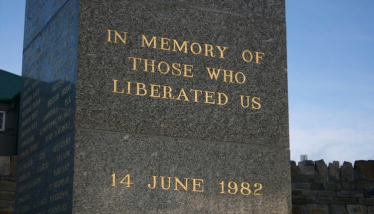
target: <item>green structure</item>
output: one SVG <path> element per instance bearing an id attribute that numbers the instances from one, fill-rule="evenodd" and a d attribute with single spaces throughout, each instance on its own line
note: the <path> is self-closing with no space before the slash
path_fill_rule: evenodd
<path id="1" fill-rule="evenodd" d="M 16 155 L 17 149 L 18 123 L 18 119 L 20 96 L 19 94 L 21 86 L 21 77 L 17 75 L 8 72 L 0 69 L 0 156 L 11 156 Z"/>

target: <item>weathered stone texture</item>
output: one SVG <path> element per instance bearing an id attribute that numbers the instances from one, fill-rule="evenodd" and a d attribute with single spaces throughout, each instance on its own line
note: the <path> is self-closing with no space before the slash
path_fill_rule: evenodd
<path id="1" fill-rule="evenodd" d="M 374 183 L 371 176 L 372 161 L 356 161 L 354 169 L 351 163 L 345 161 L 339 169 L 339 162 L 335 161 L 327 167 L 323 160 L 319 160 L 314 163 L 315 171 L 311 171 L 312 161 L 298 163 L 300 165 L 291 164 L 293 175 L 292 191 L 293 195 L 293 213 L 318 213 L 341 214 L 373 214 L 374 200 Z M 312 180 L 312 174 L 317 175 Z"/>
<path id="2" fill-rule="evenodd" d="M 353 182 L 342 182 L 341 184 L 343 188 L 343 189 L 348 190 L 354 190 L 355 188 L 355 183 Z"/>
<path id="3" fill-rule="evenodd" d="M 326 184 L 326 189 L 330 191 L 338 191 L 342 189 L 341 184 L 339 183 L 333 182 L 329 182 L 327 183 Z"/>
<path id="4" fill-rule="evenodd" d="M 368 180 L 374 181 L 374 160 L 369 160 L 371 161 L 356 161 L 354 167 L 354 168 L 358 170 L 359 174 L 359 178 L 363 179 Z"/>
<path id="5" fill-rule="evenodd" d="M 318 174 L 318 182 L 323 183 L 327 181 L 328 177 L 328 170 L 327 166 L 324 161 L 325 160 L 320 160 L 315 162 L 315 167 Z"/>
<path id="6" fill-rule="evenodd" d="M 348 214 L 366 214 L 367 212 L 367 207 L 360 205 L 347 205 Z"/>
<path id="7" fill-rule="evenodd" d="M 313 190 L 325 190 L 325 184 L 323 183 L 312 183 L 311 188 Z"/>
<path id="8" fill-rule="evenodd" d="M 359 204 L 364 205 L 370 206 L 374 206 L 374 198 L 359 198 L 358 201 Z"/>
<path id="9" fill-rule="evenodd" d="M 367 214 L 374 214 L 374 206 L 370 206 L 372 207 L 368 207 L 367 212 Z"/>
<path id="10" fill-rule="evenodd" d="M 306 212 L 304 213 L 309 214 L 329 214 L 329 209 L 328 205 L 323 205 L 308 204 L 305 208 Z"/>
<path id="11" fill-rule="evenodd" d="M 10 157 L 0 157 L 0 176 L 5 176 L 10 174 L 10 169 L 11 169 L 10 165 L 11 165 L 10 161 Z"/>
<path id="12" fill-rule="evenodd" d="M 355 204 L 357 203 L 357 199 L 355 198 L 334 198 L 334 204 Z"/>
<path id="13" fill-rule="evenodd" d="M 298 173 L 297 180 L 300 181 L 307 182 L 311 182 L 315 180 L 316 174 L 315 170 L 314 163 L 313 161 L 302 161 L 304 162 L 300 162 L 298 166 L 299 170 L 299 175 Z"/>
<path id="14" fill-rule="evenodd" d="M 290 162 L 291 166 L 291 178 L 292 182 L 295 181 L 296 181 L 298 173 L 299 173 L 299 168 L 297 166 L 295 161 L 292 161 Z"/>
<path id="15" fill-rule="evenodd" d="M 13 212 L 14 214 L 13 209 L 0 209 L 0 214 L 13 214 Z"/>
<path id="16" fill-rule="evenodd" d="M 16 167 L 17 163 L 17 158 L 13 157 L 1 157 L 2 160 L 2 164 L 0 164 L 0 214 L 9 214 L 13 213 L 14 206 L 15 188 L 15 175 L 14 168 Z"/>
<path id="17" fill-rule="evenodd" d="M 337 194 L 338 197 L 347 198 L 351 196 L 351 191 L 338 191 Z"/>
<path id="18" fill-rule="evenodd" d="M 338 194 L 334 191 L 318 191 L 318 197 L 336 197 L 337 195 Z"/>
<path id="19" fill-rule="evenodd" d="M 318 197 L 316 201 L 317 204 L 332 204 L 334 201 L 335 200 L 331 197 Z"/>
<path id="20" fill-rule="evenodd" d="M 330 214 L 348 214 L 347 210 L 345 205 L 331 205 L 330 208 Z"/>
<path id="21" fill-rule="evenodd" d="M 329 164 L 329 178 L 331 181 L 335 181 L 339 182 L 340 180 L 340 176 L 339 161 L 334 161 L 334 162 Z"/>
<path id="22" fill-rule="evenodd" d="M 348 182 L 352 182 L 354 180 L 353 173 L 353 169 L 352 164 L 348 162 L 344 162 L 342 167 L 341 168 L 341 181 L 344 182 L 344 181 Z"/>
<path id="23" fill-rule="evenodd" d="M 298 205 L 313 204 L 315 201 L 316 200 L 312 197 L 292 197 L 292 203 Z"/>
<path id="24" fill-rule="evenodd" d="M 304 210 L 304 206 L 301 206 L 293 205 L 292 210 L 292 214 L 304 214 L 305 213 Z"/>

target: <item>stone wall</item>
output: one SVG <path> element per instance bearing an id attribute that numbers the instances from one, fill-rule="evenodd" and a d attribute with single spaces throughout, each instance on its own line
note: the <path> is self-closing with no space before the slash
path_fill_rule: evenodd
<path id="1" fill-rule="evenodd" d="M 14 206 L 15 178 L 17 161 L 17 157 L 10 157 L 4 156 L 6 157 L 0 157 L 0 214 L 12 214 Z"/>
<path id="2" fill-rule="evenodd" d="M 299 162 L 298 167 L 294 161 L 291 161 L 292 193 L 293 214 L 374 214 L 374 161 L 356 161 L 353 167 L 350 162 L 344 162 L 341 167 L 337 160 L 327 166 L 323 160 L 318 161 L 307 161 Z"/>

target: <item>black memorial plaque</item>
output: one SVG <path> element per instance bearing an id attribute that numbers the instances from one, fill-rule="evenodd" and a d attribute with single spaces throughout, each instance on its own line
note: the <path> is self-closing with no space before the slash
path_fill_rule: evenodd
<path id="1" fill-rule="evenodd" d="M 79 1 L 27 1 L 23 63 L 23 68 L 21 100 L 19 148 L 19 159 L 17 171 L 17 180 L 15 205 L 16 213 L 71 213 L 72 207 L 75 128 L 75 93 L 77 69 L 77 60 Z"/>

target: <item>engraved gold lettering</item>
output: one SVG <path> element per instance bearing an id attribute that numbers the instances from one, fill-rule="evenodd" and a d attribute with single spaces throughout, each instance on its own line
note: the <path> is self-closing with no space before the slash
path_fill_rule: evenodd
<path id="1" fill-rule="evenodd" d="M 187 44 L 188 46 L 189 41 L 183 41 L 182 45 L 180 46 L 177 40 L 173 40 L 174 44 L 173 52 L 174 51 L 175 53 L 178 49 L 179 52 L 188 53 L 187 48 Z"/>
<path id="2" fill-rule="evenodd" d="M 227 47 L 223 47 L 223 48 L 220 46 L 216 46 L 220 53 L 220 57 L 219 58 L 225 59 L 224 52 L 229 48 Z"/>
<path id="3" fill-rule="evenodd" d="M 261 190 L 262 190 L 263 187 L 262 184 L 258 183 L 256 183 L 255 182 L 254 187 L 257 188 L 254 192 L 254 195 L 257 196 L 261 196 L 264 194 L 259 192 Z"/>
<path id="4" fill-rule="evenodd" d="M 132 70 L 137 71 L 139 66 L 142 68 L 139 68 L 145 72 L 149 72 L 156 73 L 155 68 L 157 63 L 157 70 L 160 74 L 167 75 L 178 76 L 182 76 L 187 78 L 191 78 L 194 77 L 193 72 L 192 73 L 193 66 L 188 64 L 183 64 L 175 62 L 171 64 L 165 61 L 162 61 L 156 62 L 156 60 L 145 59 L 141 58 L 133 57 L 129 57 L 129 60 L 131 60 L 132 66 Z"/>
<path id="5" fill-rule="evenodd" d="M 172 94 L 172 88 L 169 86 L 163 86 L 163 92 L 164 90 L 163 98 L 166 99 L 174 99 L 174 96 Z"/>
<path id="6" fill-rule="evenodd" d="M 265 57 L 265 53 L 260 52 L 256 52 L 256 64 L 261 64 L 260 61 L 261 59 L 262 61 L 263 57 Z"/>
<path id="7" fill-rule="evenodd" d="M 242 182 L 241 185 L 240 193 L 243 195 L 249 195 L 251 194 L 250 185 L 250 184 L 246 182 Z"/>
<path id="8" fill-rule="evenodd" d="M 132 175 L 128 174 L 120 181 L 120 184 L 125 184 L 125 187 L 130 188 L 133 183 L 131 181 L 131 176 Z"/>
<path id="9" fill-rule="evenodd" d="M 245 96 L 246 100 L 245 98 L 246 102 L 244 100 L 244 96 L 242 95 L 240 95 L 241 101 L 241 107 L 246 108 L 248 108 L 250 104 L 249 100 L 250 96 Z"/>
<path id="10" fill-rule="evenodd" d="M 170 68 L 169 64 L 163 61 L 162 61 L 158 63 L 158 71 L 162 74 L 168 74 L 170 70 Z M 164 66 L 165 70 L 162 69 Z"/>
<path id="11" fill-rule="evenodd" d="M 177 100 L 181 100 L 181 97 L 183 97 L 185 102 L 189 102 L 189 98 L 187 96 L 184 88 L 181 88 L 180 92 L 177 98 L 175 99 Z"/>
<path id="12" fill-rule="evenodd" d="M 255 110 L 261 109 L 262 106 L 261 105 L 260 100 L 261 102 L 260 97 L 253 97 L 252 100 L 252 109 L 257 109 Z"/>
<path id="13" fill-rule="evenodd" d="M 209 91 L 205 91 L 205 102 L 203 103 L 211 104 L 215 104 L 215 102 L 213 98 L 213 96 L 215 92 Z"/>
<path id="14" fill-rule="evenodd" d="M 191 53 L 195 54 L 196 55 L 200 54 L 202 52 L 202 48 L 200 44 L 195 42 L 191 44 Z M 197 51 L 196 52 L 195 47 L 197 47 Z"/>
<path id="15" fill-rule="evenodd" d="M 228 76 L 229 78 L 229 82 L 232 83 L 233 83 L 233 71 L 229 70 L 230 71 L 224 70 L 223 69 L 224 73 L 223 71 L 224 75 L 224 82 L 228 82 L 227 79 Z"/>
<path id="16" fill-rule="evenodd" d="M 131 83 L 129 80 L 127 83 L 127 91 L 128 89 L 127 94 L 131 94 Z"/>
<path id="17" fill-rule="evenodd" d="M 221 188 L 220 194 L 226 194 L 226 192 L 232 195 L 240 194 L 244 196 L 248 196 L 252 194 L 252 192 L 250 188 L 251 186 L 248 182 L 244 182 L 240 183 L 240 189 L 238 183 L 237 183 L 233 181 L 229 181 L 226 186 L 225 184 L 225 180 L 218 184 L 220 184 Z M 260 196 L 264 195 L 262 193 L 258 193 L 258 191 L 262 189 L 262 184 L 258 183 L 257 182 L 254 186 L 256 189 L 257 187 L 259 188 L 255 190 L 253 195 L 256 196 Z M 227 187 L 227 191 L 226 189 Z"/>
<path id="18" fill-rule="evenodd" d="M 157 180 L 157 176 L 152 176 L 153 178 L 153 185 L 149 184 L 147 185 L 149 189 L 150 188 L 151 189 L 155 189 L 157 185 L 156 184 Z"/>
<path id="19" fill-rule="evenodd" d="M 118 91 L 117 88 L 117 84 L 118 80 L 113 79 L 113 91 L 111 92 L 116 93 L 124 94 L 122 93 L 124 93 L 124 89 L 121 90 L 123 91 Z"/>
<path id="20" fill-rule="evenodd" d="M 203 55 L 207 57 L 211 57 L 214 58 L 218 56 L 221 59 L 225 59 L 225 53 L 228 49 L 228 47 L 220 46 L 214 46 L 210 44 L 204 44 L 202 45 L 198 42 L 180 41 L 173 39 L 163 37 L 151 36 L 147 37 L 144 33 L 141 37 L 141 48 L 150 48 L 157 49 L 165 51 L 170 51 L 183 53 L 185 54 L 190 53 L 196 55 Z"/>
<path id="21" fill-rule="evenodd" d="M 192 192 L 204 192 L 204 187 L 203 189 L 202 185 L 204 181 L 203 179 L 192 179 Z"/>
<path id="22" fill-rule="evenodd" d="M 202 94 L 202 90 L 198 90 L 192 89 L 190 91 L 194 93 L 194 102 L 197 102 L 195 103 L 199 102 L 199 98 L 198 100 L 199 94 Z"/>
<path id="23" fill-rule="evenodd" d="M 207 67 L 207 69 L 210 79 L 213 80 L 213 79 L 218 80 L 218 77 L 220 73 L 221 69 L 211 68 Z"/>
<path id="24" fill-rule="evenodd" d="M 209 56 L 213 58 L 215 57 L 214 53 L 213 52 L 213 46 L 209 44 L 205 44 L 205 56 Z"/>
<path id="25" fill-rule="evenodd" d="M 158 188 L 159 189 L 167 191 L 171 191 L 171 190 L 176 191 L 185 190 L 183 191 L 200 192 L 204 192 L 204 188 L 203 186 L 204 180 L 202 179 L 188 178 L 184 178 L 184 181 L 180 181 L 182 180 L 177 177 L 175 177 L 157 176 L 153 175 L 152 178 L 152 182 L 151 182 L 147 184 L 147 188 L 154 190 Z M 173 186 L 174 188 L 171 187 Z"/>
<path id="26" fill-rule="evenodd" d="M 147 95 L 147 90 L 145 89 L 146 85 L 143 83 L 136 83 L 137 87 L 136 95 L 139 96 L 143 96 Z M 141 92 L 142 90 L 142 94 Z"/>
<path id="27" fill-rule="evenodd" d="M 206 91 L 195 89 L 190 89 L 180 88 L 175 90 L 170 86 L 155 84 L 147 84 L 140 82 L 133 82 L 127 81 L 121 84 L 127 84 L 127 87 L 118 87 L 118 80 L 113 80 L 114 85 L 114 89 L 111 93 L 121 94 L 125 94 L 139 96 L 148 96 L 151 98 L 158 98 L 174 100 L 188 102 L 192 101 L 196 103 L 213 104 L 223 106 L 228 104 L 229 100 L 229 96 L 222 92 Z M 58 122 L 53 120 L 41 129 L 41 133 L 47 131 L 51 126 Z M 242 97 L 242 105 L 244 105 L 244 97 Z M 254 104 L 254 108 L 258 108 L 258 104 Z M 134 87 L 133 92 L 130 91 Z"/>
<path id="28" fill-rule="evenodd" d="M 246 82 L 246 78 L 245 74 L 239 71 L 235 74 L 235 81 L 239 84 L 244 84 Z M 241 76 L 241 82 L 239 77 L 239 76 Z"/>
<path id="29" fill-rule="evenodd" d="M 168 38 L 161 38 L 161 45 L 160 49 L 163 50 L 170 50 L 170 46 L 169 42 L 170 44 L 170 39 Z"/>
<path id="30" fill-rule="evenodd" d="M 142 45 L 141 47 L 145 48 L 147 46 L 149 49 L 152 46 L 152 48 L 157 49 L 157 45 L 156 40 L 157 42 L 157 37 L 155 36 L 152 37 L 151 41 L 148 41 L 145 35 L 142 35 Z M 151 45 L 153 44 L 153 46 Z"/>
<path id="31" fill-rule="evenodd" d="M 215 80 L 217 81 L 219 77 L 223 75 L 223 82 L 234 83 L 240 84 L 244 84 L 246 81 L 246 77 L 244 73 L 239 71 L 237 72 L 235 72 L 231 70 L 220 69 L 214 68 L 206 67 L 209 76 L 211 80 Z M 219 74 L 223 73 L 222 74 L 222 75 Z"/>
<path id="32" fill-rule="evenodd" d="M 167 177 L 168 179 L 168 184 L 166 187 L 165 182 L 165 177 L 164 176 L 160 176 L 161 180 L 161 188 L 164 190 L 169 190 L 171 186 L 171 177 Z"/>
<path id="33" fill-rule="evenodd" d="M 229 100 L 228 96 L 224 93 L 219 92 L 217 93 L 218 95 L 218 100 L 217 105 L 221 105 L 222 106 L 227 104 Z"/>
<path id="34" fill-rule="evenodd" d="M 244 50 L 242 53 L 242 59 L 246 62 L 251 62 L 253 60 L 253 56 L 252 52 L 248 50 Z"/>
<path id="35" fill-rule="evenodd" d="M 228 188 L 228 193 L 231 194 L 236 194 L 238 191 L 238 186 L 236 182 L 232 181 L 230 181 L 227 186 Z"/>
<path id="36" fill-rule="evenodd" d="M 150 97 L 157 98 L 161 97 L 160 90 L 159 92 L 160 86 L 161 85 L 158 85 L 150 84 L 151 89 L 150 92 Z"/>
<path id="37" fill-rule="evenodd" d="M 122 36 L 118 33 L 119 32 L 115 30 L 114 33 L 115 34 L 114 37 L 114 43 L 118 43 L 117 38 L 120 39 L 123 44 L 126 44 L 127 36 L 127 32 L 123 32 L 123 37 L 120 37 Z"/>
<path id="38" fill-rule="evenodd" d="M 182 183 L 176 176 L 175 178 L 175 189 L 173 190 L 178 191 L 178 189 L 179 191 L 178 186 L 182 187 L 185 191 L 188 191 L 188 180 L 190 179 L 186 178 L 184 179 L 185 181 L 185 183 Z"/>
<path id="39" fill-rule="evenodd" d="M 192 70 L 193 66 L 191 65 L 184 64 L 184 76 L 190 78 L 191 78 L 195 75 L 192 74 Z"/>
<path id="40" fill-rule="evenodd" d="M 107 29 L 107 43 L 110 43 L 111 41 L 111 30 L 109 29 Z"/>
<path id="41" fill-rule="evenodd" d="M 107 35 L 108 33 L 107 39 L 107 43 L 112 43 L 112 34 L 111 32 L 114 32 L 114 41 L 113 43 L 119 43 L 118 40 L 118 39 L 124 44 L 126 44 L 127 40 L 127 32 L 123 32 L 123 36 L 121 36 L 121 35 L 117 30 L 113 30 L 107 29 Z"/>
<path id="42" fill-rule="evenodd" d="M 172 66 L 172 70 L 173 68 L 172 74 L 176 76 L 181 76 L 182 71 L 181 70 L 181 64 L 179 63 L 173 63 Z"/>
<path id="43" fill-rule="evenodd" d="M 132 69 L 133 70 L 135 70 L 136 72 L 137 68 L 137 60 L 141 60 L 141 58 L 131 57 L 128 58 L 131 60 L 132 60 L 132 66 L 133 64 Z"/>
<path id="44" fill-rule="evenodd" d="M 150 69 L 147 67 L 151 66 L 152 70 L 151 71 L 153 73 L 155 73 L 155 60 L 152 60 L 144 59 L 144 71 L 146 72 L 150 71 L 147 69 Z M 151 63 L 148 63 L 148 61 L 151 61 Z"/>

